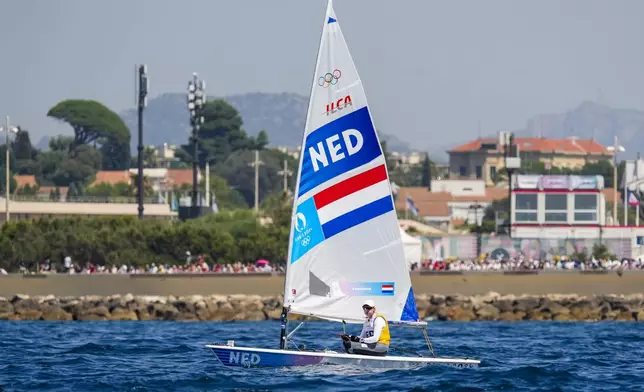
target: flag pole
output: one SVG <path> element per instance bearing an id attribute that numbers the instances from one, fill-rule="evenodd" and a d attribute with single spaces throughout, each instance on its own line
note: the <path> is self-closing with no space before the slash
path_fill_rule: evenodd
<path id="1" fill-rule="evenodd" d="M 635 220 L 636 220 L 635 224 L 638 228 L 639 227 L 639 223 L 640 207 L 640 203 L 638 199 L 638 203 L 635 207 L 636 211 L 636 216 Z"/>
<path id="2" fill-rule="evenodd" d="M 627 177 L 625 172 L 624 175 L 624 179 L 623 177 L 624 183 L 624 226 L 628 226 L 628 205 L 629 193 L 627 185 Z M 626 164 L 625 167 L 626 169 Z"/>

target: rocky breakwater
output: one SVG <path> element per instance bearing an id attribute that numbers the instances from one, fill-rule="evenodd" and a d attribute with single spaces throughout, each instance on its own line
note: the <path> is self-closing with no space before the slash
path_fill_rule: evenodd
<path id="1" fill-rule="evenodd" d="M 103 297 L 96 296 L 74 297 L 56 297 L 52 296 L 32 297 L 17 294 L 11 298 L 0 298 L 0 320 L 48 320 L 53 321 L 76 320 L 84 321 L 111 320 L 227 321 L 242 321 L 277 320 L 281 317 L 282 296 L 267 297 L 240 295 L 188 296 L 184 297 L 138 296 L 129 295 Z M 493 292 L 486 295 L 472 297 L 432 295 L 417 295 L 416 300 L 420 315 L 423 319 L 447 321 L 514 321 L 529 320 L 580 321 L 644 321 L 644 294 L 625 296 L 599 296 L 587 297 L 575 295 L 517 296 L 503 296 Z M 296 315 L 289 315 L 290 320 L 303 318 Z"/>

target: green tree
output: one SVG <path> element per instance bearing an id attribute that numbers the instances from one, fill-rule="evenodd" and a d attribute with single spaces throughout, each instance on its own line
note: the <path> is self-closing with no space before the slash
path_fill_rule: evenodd
<path id="1" fill-rule="evenodd" d="M 59 168 L 61 163 L 68 158 L 67 152 L 65 151 L 53 150 L 51 151 L 40 152 L 37 156 L 35 164 L 37 168 L 36 175 L 37 181 L 42 185 L 54 185 L 53 177 Z M 67 185 L 66 183 L 61 185 Z"/>
<path id="2" fill-rule="evenodd" d="M 616 256 L 609 251 L 606 245 L 602 244 L 594 244 L 592 250 L 592 255 L 595 259 L 599 260 L 603 259 L 614 260 L 616 259 Z"/>
<path id="3" fill-rule="evenodd" d="M 201 125 L 199 133 L 199 155 L 200 167 L 204 167 L 206 159 L 215 164 L 225 161 L 233 153 L 242 150 L 252 150 L 258 145 L 258 141 L 254 138 L 248 136 L 242 128 L 243 121 L 239 113 L 234 107 L 224 100 L 219 99 L 205 103 L 203 108 L 204 124 Z M 183 145 L 177 152 L 177 156 L 183 161 L 187 163 L 192 163 L 192 144 Z"/>
<path id="4" fill-rule="evenodd" d="M 503 199 L 494 201 L 485 209 L 481 227 L 481 233 L 491 233 L 496 232 L 497 228 L 496 224 L 497 212 L 499 218 L 507 220 L 509 218 L 508 209 L 508 197 Z M 466 223 L 460 227 L 468 230 L 473 233 L 477 232 L 477 224 L 468 224 Z M 502 233 L 506 232 L 507 229 L 499 227 L 498 232 Z"/>
<path id="5" fill-rule="evenodd" d="M 153 262 L 159 264 L 175 264 L 182 262 L 186 250 L 206 254 L 209 262 L 228 263 L 237 261 L 252 262 L 263 257 L 276 262 L 286 259 L 289 230 L 288 226 L 275 224 L 260 225 L 252 211 L 248 210 L 222 211 L 224 212 L 184 222 L 173 222 L 149 220 L 139 220 L 134 217 L 64 218 L 44 218 L 25 221 L 11 221 L 5 224 L 0 232 L 0 267 L 12 272 L 17 270 L 21 261 L 34 260 L 28 267 L 34 268 L 36 261 L 46 259 L 59 260 L 68 255 L 74 260 L 87 261 L 100 265 L 123 264 L 145 265 Z"/>
<path id="6" fill-rule="evenodd" d="M 4 197 L 6 190 L 6 171 L 5 166 L 0 166 L 0 192 L 2 195 L 2 197 Z M 10 186 L 9 190 L 12 195 L 15 191 L 17 187 L 17 183 L 13 175 L 13 173 L 10 173 Z"/>
<path id="7" fill-rule="evenodd" d="M 255 138 L 255 149 L 261 150 L 267 148 L 265 147 L 269 144 L 269 140 L 268 135 L 265 130 L 261 130 Z"/>
<path id="8" fill-rule="evenodd" d="M 68 187 L 67 198 L 67 200 L 71 201 L 72 200 L 78 196 L 79 196 L 79 192 L 78 191 L 75 183 L 70 183 Z"/>
<path id="9" fill-rule="evenodd" d="M 74 129 L 74 142 L 71 146 L 72 151 L 81 145 L 95 143 L 103 144 L 109 140 L 117 144 L 129 143 L 130 139 L 130 131 L 119 116 L 101 103 L 91 100 L 66 100 L 60 102 L 49 110 L 47 115 L 69 124 Z"/>
<path id="10" fill-rule="evenodd" d="M 18 127 L 18 131 L 13 142 L 13 152 L 18 160 L 30 160 L 34 158 L 36 151 L 33 147 L 31 143 L 28 131 Z"/>
<path id="11" fill-rule="evenodd" d="M 85 195 L 95 197 L 135 197 L 136 193 L 136 189 L 135 185 L 124 182 L 120 182 L 115 184 L 101 183 L 95 184 L 85 188 Z"/>
<path id="12" fill-rule="evenodd" d="M 16 192 L 17 195 L 26 196 L 34 196 L 38 194 L 38 191 L 39 187 L 37 186 L 32 187 L 30 184 L 27 184 L 23 187 L 19 188 Z"/>
<path id="13" fill-rule="evenodd" d="M 233 154 L 225 161 L 215 166 L 214 171 L 223 178 L 235 189 L 242 195 L 248 205 L 254 205 L 255 185 L 254 186 L 255 168 L 249 165 L 254 162 L 254 152 L 248 151 L 239 151 Z M 284 158 L 289 162 L 289 167 L 297 167 L 295 160 L 280 151 L 274 150 L 263 150 L 260 154 L 260 159 L 263 163 L 259 168 L 259 196 L 260 202 L 265 198 L 274 193 L 282 192 L 283 188 L 283 177 L 278 173 L 283 167 Z"/>
<path id="14" fill-rule="evenodd" d="M 293 199 L 283 192 L 275 193 L 266 198 L 262 203 L 262 209 L 267 216 L 271 218 L 273 224 L 280 227 L 290 228 L 291 217 L 292 213 L 292 205 Z"/>
<path id="15" fill-rule="evenodd" d="M 129 141 L 125 142 L 120 142 L 113 139 L 107 139 L 102 145 L 100 149 L 102 156 L 102 170 L 126 170 L 130 168 L 130 164 L 131 150 Z"/>
<path id="16" fill-rule="evenodd" d="M 15 161 L 15 165 L 11 168 L 18 174 L 29 174 L 33 175 L 37 173 L 38 169 L 35 159 L 38 151 L 32 146 L 28 131 L 18 126 L 18 131 L 12 145 L 12 155 L 14 155 Z"/>
<path id="17" fill-rule="evenodd" d="M 158 167 L 158 161 L 155 148 L 150 146 L 145 146 L 143 152 L 143 164 L 145 168 L 153 168 Z M 137 160 L 137 164 L 138 166 L 138 162 Z"/>
<path id="18" fill-rule="evenodd" d="M 389 173 L 392 173 L 395 168 L 396 168 L 397 164 L 389 152 L 387 146 L 387 142 L 384 140 L 380 139 L 380 145 L 383 152 L 383 156 L 385 157 L 386 166 Z M 395 182 L 397 181 L 391 180 Z"/>
<path id="19" fill-rule="evenodd" d="M 57 162 L 57 167 L 50 177 L 56 186 L 66 186 L 74 182 L 82 188 L 84 183 L 100 169 L 102 162 L 102 153 L 92 146 L 84 145 L 76 148 L 76 152 L 74 157 L 66 157 Z"/>
<path id="20" fill-rule="evenodd" d="M 608 161 L 597 161 L 599 162 L 588 163 L 583 166 L 579 171 L 579 175 L 600 175 L 604 177 L 604 186 L 611 188 L 613 187 L 614 169 L 612 164 Z"/>
<path id="21" fill-rule="evenodd" d="M 144 197 L 149 197 L 155 194 L 153 190 L 152 186 L 148 177 L 144 175 L 143 178 L 143 185 Z M 138 194 L 138 173 L 130 174 L 132 194 L 136 198 Z"/>
<path id="22" fill-rule="evenodd" d="M 389 173 L 390 180 L 394 182 L 399 186 L 412 187 L 416 187 L 425 186 L 423 184 L 424 168 L 422 164 L 413 165 L 405 166 L 399 165 L 393 168 Z"/>
<path id="23" fill-rule="evenodd" d="M 49 147 L 51 151 L 67 152 L 71 149 L 74 142 L 74 137 L 62 135 L 58 135 L 53 137 L 49 139 Z"/>
<path id="24" fill-rule="evenodd" d="M 428 153 L 426 153 L 425 158 L 422 165 L 422 186 L 428 188 L 431 192 L 432 165 L 433 167 L 433 165 L 429 157 Z"/>
<path id="25" fill-rule="evenodd" d="M 249 205 L 240 192 L 231 188 L 227 180 L 216 174 L 211 173 L 210 178 L 210 186 L 211 194 L 215 196 L 218 208 L 221 210 L 244 208 L 248 208 Z M 203 180 L 201 185 L 205 187 Z"/>
<path id="26" fill-rule="evenodd" d="M 4 145 L 0 145 L 0 164 L 4 167 L 5 167 L 6 157 L 7 146 L 3 144 Z M 10 168 L 13 172 L 17 165 L 17 163 L 16 158 L 12 151 L 10 150 L 9 158 L 10 160 Z M 4 168 L 2 174 L 0 175 L 4 176 Z"/>

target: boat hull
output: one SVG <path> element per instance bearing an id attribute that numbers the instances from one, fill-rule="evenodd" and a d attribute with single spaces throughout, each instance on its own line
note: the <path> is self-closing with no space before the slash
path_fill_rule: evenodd
<path id="1" fill-rule="evenodd" d="M 359 367 L 385 369 L 409 369 L 432 365 L 439 365 L 463 368 L 479 367 L 480 361 L 471 359 L 452 358 L 416 357 L 386 356 L 382 357 L 349 354 L 330 351 L 299 351 L 227 346 L 228 345 L 205 345 L 211 349 L 217 358 L 223 366 L 248 368 L 255 367 L 286 367 L 320 365 L 349 365 L 353 367 Z"/>

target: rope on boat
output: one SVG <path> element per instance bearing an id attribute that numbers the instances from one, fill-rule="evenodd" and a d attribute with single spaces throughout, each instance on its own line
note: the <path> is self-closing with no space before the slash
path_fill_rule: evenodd
<path id="1" fill-rule="evenodd" d="M 433 357 L 436 357 L 436 355 L 432 345 L 430 339 L 428 335 L 427 328 L 425 327 L 422 328 L 423 334 L 424 336 L 429 349 Z"/>
<path id="2" fill-rule="evenodd" d="M 424 357 L 421 353 L 414 351 L 401 348 L 397 347 L 390 346 L 389 348 L 392 350 L 416 355 L 420 357 Z"/>

